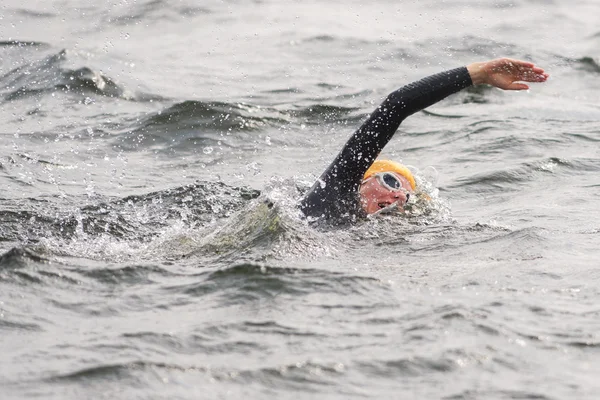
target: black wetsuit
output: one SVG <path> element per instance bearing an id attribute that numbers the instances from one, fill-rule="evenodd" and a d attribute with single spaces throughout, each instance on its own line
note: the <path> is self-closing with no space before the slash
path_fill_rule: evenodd
<path id="1" fill-rule="evenodd" d="M 360 205 L 358 193 L 364 174 L 397 130 L 401 122 L 407 117 L 443 99 L 448 96 L 472 85 L 471 79 L 466 67 L 461 67 L 433 75 L 405 86 L 391 93 L 350 138 L 337 156 L 301 201 L 300 208 L 306 216 L 334 223 L 341 223 L 351 221 L 365 214 Z"/>

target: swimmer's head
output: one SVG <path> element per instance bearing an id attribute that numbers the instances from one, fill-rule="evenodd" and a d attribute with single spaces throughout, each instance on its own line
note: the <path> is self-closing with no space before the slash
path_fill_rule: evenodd
<path id="1" fill-rule="evenodd" d="M 399 209 L 403 209 L 409 198 L 414 192 L 416 187 L 415 179 L 409 169 L 403 165 L 393 161 L 385 160 L 376 160 L 366 172 L 359 190 L 361 206 L 367 214 L 372 214 L 389 207 L 393 205 L 397 205 Z"/>

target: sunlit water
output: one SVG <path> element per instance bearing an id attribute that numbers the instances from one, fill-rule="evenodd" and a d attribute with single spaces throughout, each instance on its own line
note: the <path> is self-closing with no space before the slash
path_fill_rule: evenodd
<path id="1" fill-rule="evenodd" d="M 205 399 L 225 398 L 596 399 L 599 392 L 600 338 L 599 205 L 600 137 L 600 4 L 594 1 L 554 2 L 529 1 L 315 2 L 240 1 L 124 1 L 105 5 L 73 0 L 20 2 L 9 0 L 0 5 L 0 315 L 0 399 L 160 398 Z M 410 216 L 385 215 L 342 228 L 315 227 L 300 216 L 295 204 L 369 112 L 393 89 L 431 73 L 499 56 L 533 60 L 552 74 L 549 82 L 515 94 L 483 87 L 466 90 L 406 120 L 383 155 L 412 166 L 433 200 L 414 206 Z"/>

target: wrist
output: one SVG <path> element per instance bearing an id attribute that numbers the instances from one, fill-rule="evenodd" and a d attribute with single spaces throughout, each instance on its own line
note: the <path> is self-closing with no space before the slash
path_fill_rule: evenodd
<path id="1" fill-rule="evenodd" d="M 487 74 L 484 68 L 486 62 L 478 62 L 467 65 L 467 69 L 471 78 L 473 85 L 477 85 L 481 84 L 486 83 L 487 78 Z"/>

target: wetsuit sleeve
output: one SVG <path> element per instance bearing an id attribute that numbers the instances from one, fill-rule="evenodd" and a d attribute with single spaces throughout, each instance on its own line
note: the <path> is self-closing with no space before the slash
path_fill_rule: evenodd
<path id="1" fill-rule="evenodd" d="M 466 67 L 461 67 L 433 75 L 407 85 L 391 93 L 350 138 L 337 156 L 301 201 L 300 208 L 306 216 L 317 218 L 333 219 L 351 217 L 360 213 L 358 193 L 364 174 L 397 130 L 401 122 L 407 117 L 439 101 L 452 94 L 472 85 L 471 79 Z"/>

